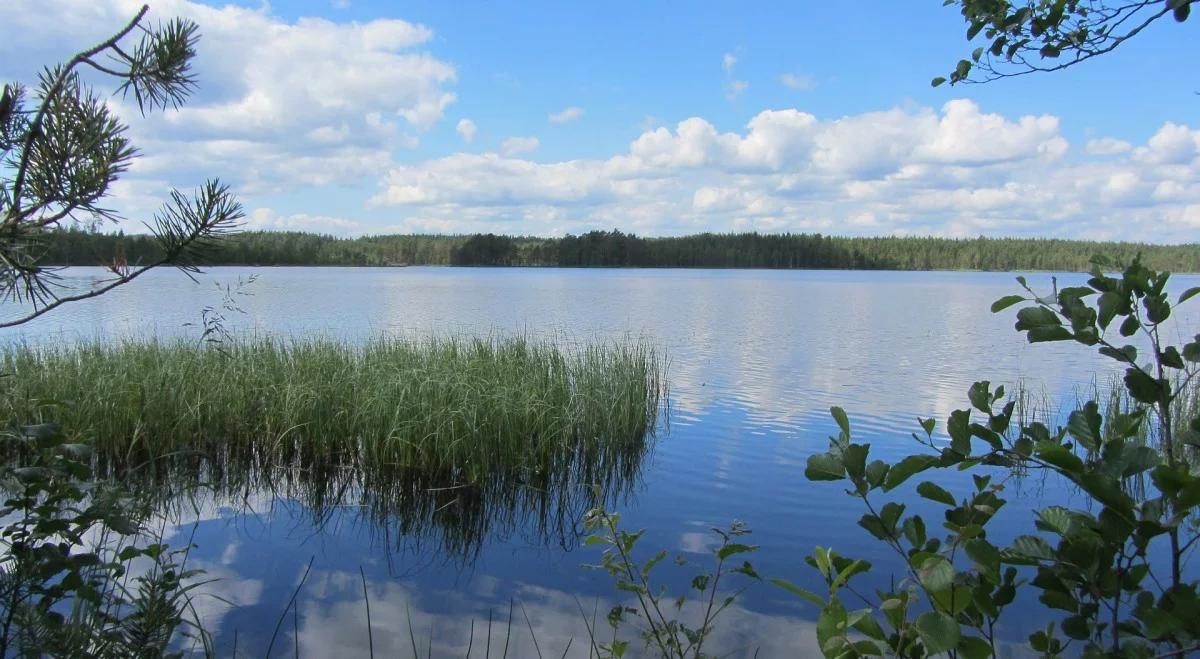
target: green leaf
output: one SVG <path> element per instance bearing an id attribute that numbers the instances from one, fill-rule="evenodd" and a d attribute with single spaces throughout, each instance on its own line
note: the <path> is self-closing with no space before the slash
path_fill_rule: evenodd
<path id="1" fill-rule="evenodd" d="M 829 555 L 830 551 L 823 547 L 819 546 L 815 546 L 812 558 L 815 565 L 822 575 L 828 579 L 831 575 L 831 568 Z"/>
<path id="2" fill-rule="evenodd" d="M 1180 370 L 1185 367 L 1183 359 L 1178 350 L 1175 346 L 1169 346 L 1160 353 L 1160 360 L 1163 366 Z"/>
<path id="3" fill-rule="evenodd" d="M 1135 346 L 1130 345 L 1126 345 L 1119 349 L 1113 348 L 1106 346 L 1099 348 L 1098 352 L 1120 362 L 1127 363 L 1136 363 L 1138 352 Z"/>
<path id="4" fill-rule="evenodd" d="M 1177 505 L 1180 512 L 1185 511 L 1200 505 L 1200 480 L 1194 480 L 1181 488 L 1177 501 Z"/>
<path id="5" fill-rule="evenodd" d="M 960 60 L 957 65 L 953 75 L 956 80 L 965 80 L 969 75 L 972 65 L 971 61 L 965 60 Z"/>
<path id="6" fill-rule="evenodd" d="M 842 432 L 848 437 L 850 436 L 850 427 L 848 418 L 843 408 L 836 406 L 830 407 L 830 413 L 837 423 Z"/>
<path id="7" fill-rule="evenodd" d="M 1025 331 L 1038 328 L 1052 328 L 1061 326 L 1061 321 L 1057 315 L 1051 310 L 1045 307 L 1039 306 L 1022 308 L 1018 313 L 1015 328 L 1019 331 Z"/>
<path id="8" fill-rule="evenodd" d="M 869 608 L 864 615 L 855 620 L 852 625 L 853 628 L 865 634 L 869 637 L 878 640 L 885 640 L 887 635 L 873 615 L 870 615 Z"/>
<path id="9" fill-rule="evenodd" d="M 1009 295 L 996 300 L 991 306 L 991 313 L 997 313 L 1025 300 L 1024 296 L 1016 295 Z"/>
<path id="10" fill-rule="evenodd" d="M 1023 535 L 1016 538 L 1008 551 L 1010 558 L 1015 557 L 1039 560 L 1054 560 L 1055 556 L 1053 549 L 1041 538 L 1037 536 Z"/>
<path id="11" fill-rule="evenodd" d="M 974 407 L 985 414 L 991 414 L 991 404 L 992 400 L 990 392 L 990 382 L 986 381 L 974 382 L 968 390 L 968 398 Z"/>
<path id="12" fill-rule="evenodd" d="M 823 607 L 826 603 L 820 596 L 789 581 L 779 578 L 770 578 L 769 582 L 787 591 L 792 594 L 805 600 L 819 607 Z"/>
<path id="13" fill-rule="evenodd" d="M 1026 336 L 1029 343 L 1068 341 L 1075 338 L 1071 331 L 1064 327 L 1037 327 L 1029 329 Z"/>
<path id="14" fill-rule="evenodd" d="M 1083 490 L 1098 501 L 1113 508 L 1126 516 L 1132 515 L 1133 509 L 1132 499 L 1123 490 L 1123 485 L 1118 479 L 1105 475 L 1093 472 L 1082 474 L 1076 481 Z"/>
<path id="15" fill-rule="evenodd" d="M 753 545 L 748 545 L 736 543 L 728 543 L 719 548 L 716 553 L 717 557 L 722 560 L 726 559 L 731 556 L 742 553 L 752 552 L 757 550 L 759 546 Z"/>
<path id="16" fill-rule="evenodd" d="M 973 423 L 969 426 L 972 436 L 977 437 L 987 442 L 993 450 L 998 451 L 1003 450 L 1003 443 L 1000 435 L 994 431 L 980 424 Z"/>
<path id="17" fill-rule="evenodd" d="M 739 573 L 762 582 L 762 578 L 748 561 L 743 561 L 742 565 L 732 570 L 732 572 Z"/>
<path id="18" fill-rule="evenodd" d="M 1183 358 L 1189 362 L 1195 363 L 1200 361 L 1200 335 L 1198 335 L 1195 341 L 1185 344 L 1182 351 Z"/>
<path id="19" fill-rule="evenodd" d="M 1128 368 L 1124 380 L 1127 389 L 1132 397 L 1136 400 L 1143 403 L 1152 404 L 1159 402 L 1160 396 L 1163 392 L 1162 383 L 1136 368 Z"/>
<path id="20" fill-rule="evenodd" d="M 1086 617 L 1076 615 L 1064 619 L 1062 623 L 1062 631 L 1070 638 L 1076 640 L 1086 640 L 1090 638 L 1092 634 L 1092 630 L 1091 625 Z"/>
<path id="21" fill-rule="evenodd" d="M 951 450 L 962 456 L 968 456 L 971 452 L 970 412 L 966 410 L 955 410 L 950 415 L 947 424 L 947 431 L 951 438 Z"/>
<path id="22" fill-rule="evenodd" d="M 891 491 L 912 476 L 928 469 L 937 462 L 937 457 L 926 455 L 913 455 L 904 458 L 890 468 L 885 478 L 883 487 L 884 491 Z"/>
<path id="23" fill-rule="evenodd" d="M 929 481 L 924 481 L 917 486 L 917 493 L 922 497 L 942 503 L 948 506 L 956 506 L 957 502 L 951 493 L 939 486 Z"/>
<path id="24" fill-rule="evenodd" d="M 1069 476 L 1076 476 L 1083 471 L 1083 463 L 1081 459 L 1064 446 L 1052 443 L 1041 443 L 1036 448 L 1036 455 L 1044 461 L 1056 467 L 1065 474 Z"/>
<path id="25" fill-rule="evenodd" d="M 1119 329 L 1122 336 L 1128 337 L 1133 335 L 1141 328 L 1141 324 L 1136 317 L 1131 315 L 1126 318 L 1122 323 Z"/>
<path id="26" fill-rule="evenodd" d="M 1064 300 L 1070 298 L 1078 299 L 1097 294 L 1093 288 L 1085 286 L 1080 286 L 1078 287 L 1067 287 L 1060 290 L 1059 295 L 1060 300 Z"/>
<path id="27" fill-rule="evenodd" d="M 1064 591 L 1048 590 L 1043 590 L 1038 600 L 1048 607 L 1074 613 L 1079 610 L 1079 600 L 1072 594 Z"/>
<path id="28" fill-rule="evenodd" d="M 899 520 L 906 508 L 906 505 L 895 502 L 888 502 L 880 511 L 880 518 L 889 531 L 894 531 L 899 523 Z"/>
<path id="29" fill-rule="evenodd" d="M 855 560 L 849 565 L 842 569 L 831 584 L 831 590 L 836 590 L 846 583 L 852 576 L 869 570 L 870 564 L 862 560 Z"/>
<path id="30" fill-rule="evenodd" d="M 1193 297 L 1200 293 L 1200 287 L 1191 287 L 1185 291 L 1179 296 L 1177 304 L 1182 304 Z"/>
<path id="31" fill-rule="evenodd" d="M 865 468 L 865 476 L 868 483 L 872 488 L 878 487 L 882 485 L 890 467 L 884 462 L 880 460 L 874 460 Z"/>
<path id="32" fill-rule="evenodd" d="M 1123 478 L 1129 478 L 1160 465 L 1161 457 L 1158 451 L 1148 446 L 1137 446 L 1126 450 L 1122 457 L 1122 470 L 1121 474 Z"/>
<path id="33" fill-rule="evenodd" d="M 1094 401 L 1088 401 L 1083 409 L 1071 413 L 1067 428 L 1070 435 L 1090 452 L 1094 453 L 1099 450 L 1102 434 L 1102 418 L 1100 417 L 1098 404 Z"/>
<path id="34" fill-rule="evenodd" d="M 928 435 L 932 434 L 936 425 L 936 420 L 932 418 L 924 419 L 918 417 L 918 421 L 925 433 Z"/>
<path id="35" fill-rule="evenodd" d="M 843 451 L 843 463 L 846 473 L 853 479 L 858 479 L 864 475 L 869 449 L 867 445 L 849 444 Z"/>
<path id="36" fill-rule="evenodd" d="M 1038 512 L 1038 521 L 1037 525 L 1039 529 L 1053 532 L 1065 537 L 1071 534 L 1074 527 L 1074 522 L 1070 512 L 1065 508 L 1058 506 L 1052 506 Z"/>
<path id="37" fill-rule="evenodd" d="M 930 655 L 949 651 L 957 646 L 961 635 L 959 624 L 948 616 L 942 613 L 934 611 L 929 611 L 919 616 L 915 623 L 916 629 L 926 647 L 926 651 Z"/>
<path id="38" fill-rule="evenodd" d="M 959 641 L 957 648 L 960 656 L 964 659 L 989 659 L 992 655 L 992 649 L 990 644 L 985 640 L 981 638 L 972 636 L 962 636 Z"/>
<path id="39" fill-rule="evenodd" d="M 935 77 L 931 82 L 931 86 L 936 88 L 946 82 L 946 77 Z"/>
<path id="40" fill-rule="evenodd" d="M 1114 291 L 1103 292 L 1098 300 L 1098 324 L 1103 329 L 1107 329 L 1111 322 L 1119 313 L 1127 308 L 1128 302 L 1124 296 Z"/>
<path id="41" fill-rule="evenodd" d="M 990 577 L 997 580 L 1002 556 L 1000 550 L 989 542 L 981 538 L 969 540 L 965 545 L 965 550 L 969 558 L 986 571 Z"/>
<path id="42" fill-rule="evenodd" d="M 655 556 L 650 559 L 642 566 L 641 570 L 643 574 L 649 574 L 657 564 L 661 562 L 669 553 L 665 550 L 660 550 Z"/>
<path id="43" fill-rule="evenodd" d="M 840 480 L 845 477 L 845 469 L 841 458 L 831 453 L 826 452 L 812 455 L 808 458 L 805 471 L 806 478 L 815 481 L 827 481 Z"/>
<path id="44" fill-rule="evenodd" d="M 955 574 L 954 568 L 946 559 L 939 555 L 928 558 L 921 564 L 918 570 L 918 575 L 923 586 L 930 591 L 939 591 L 949 588 L 953 585 Z"/>
<path id="45" fill-rule="evenodd" d="M 905 537 L 914 548 L 919 548 L 924 546 L 926 541 L 926 530 L 923 518 L 918 515 L 914 515 L 904 520 L 902 527 L 902 531 Z"/>

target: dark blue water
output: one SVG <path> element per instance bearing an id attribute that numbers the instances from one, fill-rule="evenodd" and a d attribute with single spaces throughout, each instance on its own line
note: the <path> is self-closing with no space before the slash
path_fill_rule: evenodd
<path id="1" fill-rule="evenodd" d="M 526 334 L 571 343 L 617 338 L 648 341 L 669 360 L 670 407 L 629 495 L 619 505 L 625 527 L 648 529 L 639 546 L 646 558 L 661 547 L 701 562 L 715 542 L 709 528 L 744 519 L 761 549 L 749 557 L 763 576 L 780 576 L 817 590 L 816 572 L 802 562 L 817 544 L 874 562 L 877 585 L 898 568 L 898 561 L 855 524 L 865 510 L 836 483 L 808 483 L 803 474 L 806 456 L 825 449 L 835 426 L 827 411 L 832 404 L 848 410 L 857 440 L 871 443 L 874 456 L 892 460 L 919 450 L 910 436 L 918 416 L 944 420 L 951 410 L 967 406 L 966 389 L 977 379 L 1025 387 L 1066 405 L 1112 371 L 1107 361 L 1076 345 L 1028 345 L 1012 328 L 1015 313 L 989 314 L 991 301 L 1019 290 L 1011 275 L 986 273 L 804 272 L 671 270 L 219 268 L 194 283 L 178 273 L 160 272 L 95 300 L 69 306 L 6 337 L 36 343 L 152 335 L 197 336 L 201 308 L 221 305 L 221 286 L 258 274 L 237 301 L 243 312 L 225 312 L 231 332 L 293 336 L 317 333 L 354 340 L 378 334 Z M 376 656 L 411 656 L 414 640 L 422 657 L 432 641 L 434 656 L 483 655 L 491 622 L 491 656 L 499 656 L 507 637 L 510 656 L 588 655 L 587 621 L 596 609 L 601 641 L 612 636 L 603 616 L 619 598 L 608 575 L 579 567 L 598 560 L 598 551 L 580 546 L 578 518 L 547 533 L 528 521 L 493 524 L 470 555 L 457 555 L 427 526 L 406 533 L 404 520 L 372 517 L 352 504 L 325 511 L 319 523 L 297 497 L 255 491 L 243 497 L 206 497 L 169 515 L 170 542 L 196 544 L 190 563 L 218 579 L 196 603 L 222 655 L 263 656 L 278 622 L 273 655 L 366 656 L 369 643 L 362 574 L 367 583 Z M 813 655 L 815 610 L 770 585 L 754 584 L 725 612 L 709 651 L 761 657 Z M 1010 503 L 991 527 L 994 541 L 1033 531 L 1029 508 L 1049 502 L 1073 504 L 1071 492 L 1032 477 L 1005 482 Z M 696 571 L 666 562 L 658 569 L 671 592 L 682 592 Z M 1036 607 L 1021 607 L 1011 625 L 1014 638 L 1042 616 Z M 966 492 L 968 477 L 928 475 L 959 495 Z M 921 499 L 898 492 L 913 510 L 929 511 L 932 530 L 940 513 Z M 311 571 L 297 597 L 298 615 L 282 615 L 311 559 Z M 102 272 L 76 268 L 67 274 L 86 280 Z M 1200 277 L 1176 277 L 1179 289 L 1200 283 Z M 1195 328 L 1197 314 L 1185 312 L 1180 326 Z M 1036 275 L 1030 283 L 1048 289 L 1051 275 Z M 1084 277 L 1059 274 L 1059 285 L 1073 285 Z"/>

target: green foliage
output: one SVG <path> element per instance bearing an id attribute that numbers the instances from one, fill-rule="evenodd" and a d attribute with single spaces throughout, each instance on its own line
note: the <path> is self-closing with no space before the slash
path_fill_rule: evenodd
<path id="1" fill-rule="evenodd" d="M 662 365 L 652 349 L 636 343 L 568 347 L 516 338 L 409 341 L 379 338 L 358 346 L 330 340 L 233 340 L 218 331 L 196 342 L 138 342 L 0 351 L 0 370 L 16 376 L 0 379 L 0 418 L 52 418 L 93 438 L 97 466 L 105 476 L 121 479 L 149 502 L 204 486 L 204 493 L 241 503 L 247 490 L 266 490 L 304 502 L 317 520 L 343 506 L 361 507 L 364 515 L 385 525 L 402 518 L 406 534 L 439 543 L 447 557 L 469 561 L 487 539 L 521 526 L 564 543 L 578 541 L 574 526 L 585 511 L 599 504 L 578 483 L 602 483 L 613 504 L 632 487 L 651 442 L 662 393 Z M 69 405 L 46 407 L 51 401 L 72 401 Z"/>
<path id="2" fill-rule="evenodd" d="M 118 251 L 103 261 L 114 277 L 82 292 L 65 287 L 47 268 L 47 244 L 67 226 L 91 225 L 120 219 L 104 202 L 117 180 L 127 171 L 138 153 L 127 137 L 128 127 L 114 115 L 107 103 L 81 79 L 81 69 L 119 80 L 116 92 L 133 97 L 141 113 L 181 106 L 196 84 L 190 69 L 199 32 L 194 22 L 178 19 L 153 28 L 145 25 L 146 6 L 123 28 L 104 42 L 74 55 L 67 63 L 44 69 L 31 96 L 21 84 L 5 84 L 0 92 L 0 298 L 29 305 L 18 317 L 0 322 L 0 327 L 17 326 L 65 303 L 91 298 L 128 283 L 149 269 L 167 264 L 192 273 L 216 245 L 217 239 L 233 230 L 244 212 L 227 187 L 213 178 L 189 197 L 176 190 L 147 226 L 156 257 L 132 269 Z M 135 32 L 143 35 L 135 45 L 127 42 Z"/>
<path id="3" fill-rule="evenodd" d="M 1015 327 L 1031 342 L 1075 341 L 1124 365 L 1128 405 L 1102 406 L 1086 400 L 1063 427 L 1053 431 L 1040 422 L 1014 423 L 1015 403 L 987 381 L 975 383 L 968 392 L 971 408 L 954 411 L 946 422 L 947 441 L 934 435 L 934 423 L 924 420 L 918 441 L 931 450 L 893 463 L 868 461 L 870 445 L 854 443 L 846 413 L 836 407 L 831 411 L 840 431 L 827 452 L 810 456 L 806 473 L 811 480 L 845 480 L 867 510 L 858 524 L 903 559 L 907 572 L 890 591 L 878 591 L 873 598 L 850 591 L 867 606 L 851 612 L 842 604 L 853 577 L 870 567 L 819 547 L 809 560 L 829 585 L 824 596 L 787 588 L 821 607 L 821 651 L 829 658 L 887 654 L 914 658 L 947 652 L 966 657 L 996 656 L 995 627 L 1020 588 L 1035 589 L 1042 604 L 1060 614 L 1060 619 L 1030 637 L 1030 648 L 1044 657 L 1071 654 L 1128 657 L 1173 656 L 1200 649 L 1200 583 L 1185 578 L 1181 566 L 1186 552 L 1200 540 L 1200 464 L 1195 460 L 1200 418 L 1194 405 L 1180 403 L 1200 369 L 1200 337 L 1181 348 L 1164 344 L 1162 328 L 1174 310 L 1167 293 L 1168 273 L 1151 270 L 1136 259 L 1116 277 L 1103 272 L 1113 264 L 1099 259 L 1086 286 L 1058 289 L 1040 296 L 1018 277 L 1027 295 L 1002 298 L 992 306 L 995 313 L 1022 302 Z M 1036 512 L 1034 534 L 1020 536 L 1005 548 L 990 541 L 986 527 L 1004 507 L 1003 484 L 992 479 L 1014 465 L 1038 470 L 1076 486 L 1088 499 L 1082 508 L 1048 507 Z M 923 481 L 915 487 L 917 494 L 943 507 L 945 539 L 929 537 L 927 521 L 894 500 L 880 505 L 877 498 L 925 471 L 975 472 L 968 488 Z M 1118 344 L 1136 334 L 1148 349 L 1148 361 L 1139 363 L 1135 348 Z M 1158 444 L 1146 444 L 1142 426 L 1151 419 Z M 1148 482 L 1139 490 L 1128 486 L 1135 479 Z M 913 618 L 917 601 L 928 609 Z"/>
<path id="4" fill-rule="evenodd" d="M 732 568 L 742 555 L 754 552 L 758 547 L 739 541 L 751 532 L 741 522 L 734 522 L 728 529 L 712 528 L 721 541 L 712 551 L 712 568 L 702 570 L 693 576 L 688 593 L 672 598 L 664 588 L 656 585 L 653 578 L 655 568 L 667 558 L 668 552 L 662 549 L 644 561 L 635 560 L 634 552 L 645 531 L 628 532 L 620 528 L 620 514 L 596 507 L 585 519 L 585 530 L 590 533 L 585 544 L 604 547 L 599 565 L 587 566 L 605 570 L 613 579 L 619 592 L 632 594 L 637 606 L 618 604 L 609 611 L 607 619 L 613 634 L 611 641 L 605 643 L 597 641 L 598 631 L 589 627 L 592 649 L 600 657 L 624 657 L 630 643 L 618 634 L 625 623 L 640 624 L 639 634 L 647 649 L 663 657 L 699 659 L 705 657 L 704 644 L 713 632 L 717 619 L 735 600 L 740 591 L 721 591 L 722 581 L 735 574 L 756 581 L 762 580 L 747 560 Z M 696 626 L 689 626 L 685 609 L 694 609 L 699 622 Z M 684 557 L 678 556 L 673 563 L 681 569 L 690 565 Z"/>
<path id="5" fill-rule="evenodd" d="M 507 236 L 499 236 L 489 233 L 487 234 L 477 234 L 469 237 L 451 251 L 450 264 L 455 265 L 494 266 L 508 266 L 516 264 L 518 250 L 516 240 Z"/>
<path id="6" fill-rule="evenodd" d="M 182 342 L 146 341 L 38 349 L 15 347 L 0 351 L 0 369 L 15 376 L 0 382 L 0 417 L 33 418 L 47 401 L 72 401 L 54 413 L 63 424 L 94 436 L 98 459 L 124 468 L 176 454 L 219 456 L 248 455 L 277 464 L 330 467 L 350 465 L 372 475 L 414 469 L 464 484 L 491 482 L 500 473 L 532 484 L 620 467 L 654 428 L 659 406 L 661 365 L 653 350 L 642 344 L 600 344 L 570 349 L 522 338 L 401 340 L 380 337 L 358 345 L 323 339 L 250 339 L 219 344 L 219 349 Z"/>
<path id="7" fill-rule="evenodd" d="M 114 183 L 127 171 L 137 153 L 127 136 L 127 127 L 79 76 L 84 67 L 120 81 L 116 91 L 133 97 L 141 113 L 180 106 L 195 85 L 190 67 L 198 34 L 195 23 L 178 19 L 153 28 L 145 25 L 146 6 L 112 37 L 41 73 L 31 97 L 19 83 L 0 88 L 0 298 L 27 305 L 17 317 L 0 321 L 0 328 L 22 324 L 64 304 L 98 296 L 158 266 L 170 265 L 190 273 L 243 213 L 227 187 L 212 179 L 190 197 L 176 191 L 148 225 L 157 258 L 132 269 L 118 252 L 105 262 L 114 277 L 84 291 L 66 289 L 46 266 L 47 238 L 60 235 L 62 227 L 119 219 L 104 203 Z M 187 551 L 147 542 L 149 508 L 117 485 L 95 479 L 91 467 L 91 445 L 69 440 L 54 425 L 43 424 L 17 427 L 0 435 L 0 492 L 4 497 L 0 535 L 0 656 L 125 657 L 177 656 L 174 643 L 189 635 L 200 641 L 206 654 L 212 655 L 208 637 L 195 621 L 191 598 L 198 572 L 185 569 Z M 14 412 L 8 398 L 6 419 L 35 418 L 43 414 L 46 400 L 33 403 L 37 409 Z M 138 43 L 119 45 L 137 31 L 142 35 Z M 11 372 L 4 372 L 6 386 L 18 380 Z"/>
<path id="8" fill-rule="evenodd" d="M 1111 51 L 1156 21 L 1168 16 L 1181 23 L 1188 19 L 1194 0 L 945 0 L 944 4 L 958 6 L 968 27 L 966 37 L 969 42 L 979 39 L 984 43 L 974 48 L 968 59 L 961 59 L 947 76 L 934 78 L 932 83 L 935 87 L 945 83 L 978 82 L 1042 71 L 1056 71 Z"/>
<path id="9" fill-rule="evenodd" d="M 41 424 L 5 432 L 1 439 L 8 459 L 0 468 L 0 491 L 6 496 L 0 516 L 10 520 L 0 530 L 0 656 L 170 657 L 173 642 L 192 635 L 208 649 L 208 639 L 191 614 L 191 592 L 203 583 L 196 581 L 199 572 L 185 569 L 186 551 L 172 551 L 160 543 L 145 543 L 147 510 L 119 488 L 94 481 L 88 463 L 90 445 L 70 441 L 53 425 Z"/>
<path id="10" fill-rule="evenodd" d="M 1142 253 L 1147 266 L 1175 271 L 1200 272 L 1200 249 L 1195 245 L 1162 245 L 1042 239 L 992 238 L 958 239 L 926 237 L 841 237 L 816 234 L 704 234 L 676 237 L 645 238 L 616 231 L 594 231 L 560 238 L 515 237 L 486 234 L 469 236 L 391 235 L 344 238 L 295 232 L 241 232 L 223 238 L 207 255 L 208 262 L 220 265 L 267 265 L 372 266 L 407 265 L 732 268 L 811 269 L 966 270 L 1002 271 L 1023 270 L 1075 271 L 1088 269 L 1092 255 L 1101 253 L 1118 260 L 1130 260 Z M 68 229 L 47 234 L 45 262 L 61 265 L 106 265 L 119 258 L 132 264 L 153 262 L 163 256 L 162 249 L 151 237 Z"/>

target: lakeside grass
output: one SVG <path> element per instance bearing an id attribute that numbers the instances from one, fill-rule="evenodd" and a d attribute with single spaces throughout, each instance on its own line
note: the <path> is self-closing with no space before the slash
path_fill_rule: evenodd
<path id="1" fill-rule="evenodd" d="M 154 339 L 55 347 L 5 347 L 0 355 L 3 393 L 0 412 L 7 419 L 52 420 L 90 440 L 102 465 L 122 470 L 173 456 L 201 456 L 218 465 L 226 461 L 314 469 L 357 468 L 370 482 L 396 472 L 420 472 L 432 483 L 472 485 L 492 481 L 500 474 L 532 482 L 564 478 L 582 478 L 620 466 L 631 453 L 640 455 L 646 436 L 654 429 L 662 390 L 661 363 L 654 351 L 644 344 L 607 343 L 568 350 L 555 344 L 516 337 L 499 339 L 446 338 L 418 340 L 375 338 L 359 345 L 327 339 L 248 339 L 213 347 Z"/>

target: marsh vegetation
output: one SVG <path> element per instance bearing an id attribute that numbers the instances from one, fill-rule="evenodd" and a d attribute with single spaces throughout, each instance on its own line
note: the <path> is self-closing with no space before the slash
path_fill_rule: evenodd
<path id="1" fill-rule="evenodd" d="M 397 475 L 416 475 L 429 486 L 484 489 L 503 479 L 543 489 L 552 483 L 593 482 L 603 474 L 628 470 L 636 463 L 655 424 L 663 392 L 662 365 L 654 350 L 645 344 L 604 343 L 571 348 L 517 337 L 502 339 L 374 339 L 358 345 L 327 339 L 251 339 L 205 347 L 182 341 L 132 341 L 43 348 L 9 347 L 0 358 L 6 378 L 2 412 L 7 418 L 53 419 L 92 441 L 100 465 L 110 471 L 163 464 L 165 458 L 204 460 L 214 468 L 235 463 L 256 469 L 297 468 L 314 475 L 352 467 L 377 492 L 393 490 Z"/>

